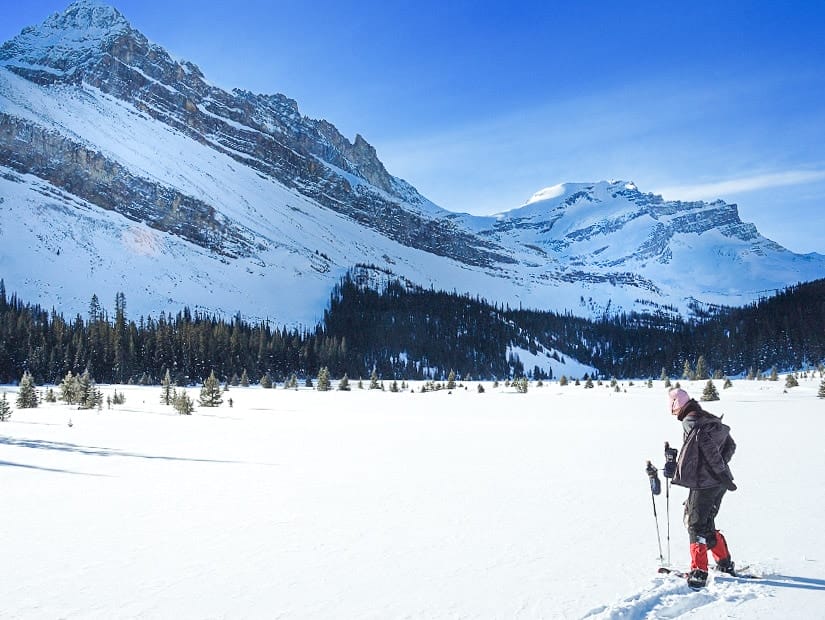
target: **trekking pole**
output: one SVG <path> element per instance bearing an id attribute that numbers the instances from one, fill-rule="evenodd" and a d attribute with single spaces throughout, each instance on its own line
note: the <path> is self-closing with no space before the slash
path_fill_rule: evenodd
<path id="1" fill-rule="evenodd" d="M 670 533 L 670 520 L 669 499 L 670 483 L 670 479 L 666 479 L 666 508 L 667 530 L 666 538 L 667 540 L 667 561 L 668 567 L 671 563 L 671 556 Z"/>
<path id="2" fill-rule="evenodd" d="M 669 500 L 671 480 L 675 474 L 677 463 L 677 450 L 670 447 L 669 442 L 664 443 L 665 463 L 663 473 L 666 479 L 666 501 L 667 523 L 667 551 L 668 549 L 667 560 L 669 566 L 671 559 L 670 534 L 670 519 Z"/>
<path id="3" fill-rule="evenodd" d="M 655 496 L 661 494 L 661 483 L 658 475 L 658 471 L 648 459 L 646 467 L 646 472 L 649 478 L 653 508 L 654 519 L 656 524 L 657 539 L 659 550 L 660 565 L 664 560 L 662 550 L 658 519 L 655 501 Z"/>

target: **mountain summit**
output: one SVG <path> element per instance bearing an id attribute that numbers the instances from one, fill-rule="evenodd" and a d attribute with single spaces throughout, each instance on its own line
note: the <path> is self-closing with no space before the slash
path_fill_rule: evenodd
<path id="1" fill-rule="evenodd" d="M 64 76 L 96 59 L 105 47 L 120 37 L 133 32 L 129 23 L 115 8 L 94 0 L 77 0 L 62 13 L 56 13 L 40 25 L 26 28 L 16 37 L 0 47 L 0 59 L 10 60 L 10 65 L 21 71 L 55 73 Z"/>
<path id="2" fill-rule="evenodd" d="M 449 212 L 423 197 L 414 187 L 389 173 L 365 137 L 348 140 L 331 123 L 302 116 L 296 102 L 284 95 L 222 90 L 209 83 L 195 64 L 175 59 L 139 32 L 115 9 L 94 0 L 80 0 L 0 46 L 0 273 L 8 288 L 46 306 L 82 313 L 93 293 L 105 301 L 124 291 L 135 314 L 190 308 L 309 324 L 320 318 L 331 288 L 347 270 L 361 264 L 426 287 L 469 292 L 503 304 L 569 311 L 586 316 L 632 310 L 686 312 L 699 304 L 741 305 L 790 284 L 825 277 L 825 256 L 792 254 L 739 220 L 736 204 L 664 201 L 627 182 L 567 183 L 542 190 L 523 206 L 487 218 Z"/>

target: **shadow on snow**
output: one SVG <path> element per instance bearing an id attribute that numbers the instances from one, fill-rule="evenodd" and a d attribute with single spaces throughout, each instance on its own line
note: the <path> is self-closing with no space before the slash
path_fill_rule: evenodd
<path id="1" fill-rule="evenodd" d="M 241 461 L 157 455 L 142 454 L 93 446 L 84 446 L 70 443 L 41 440 L 17 439 L 5 436 L 0 436 L 0 445 L 45 450 L 57 451 L 96 456 L 110 457 L 110 456 L 172 461 L 229 464 L 245 464 L 272 465 L 261 463 L 252 463 Z M 10 464 L 1 461 L 0 464 Z"/>
<path id="2" fill-rule="evenodd" d="M 99 477 L 109 477 L 108 475 L 75 471 L 63 469 L 45 467 L 0 460 L 0 467 L 6 466 L 50 472 Z"/>

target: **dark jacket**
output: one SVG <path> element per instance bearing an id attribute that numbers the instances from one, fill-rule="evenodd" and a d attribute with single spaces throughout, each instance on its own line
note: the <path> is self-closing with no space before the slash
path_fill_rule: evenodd
<path id="1" fill-rule="evenodd" d="M 735 451 L 736 445 L 730 434 L 730 428 L 722 422 L 720 418 L 704 411 L 695 400 L 690 400 L 685 406 L 679 417 L 683 424 L 684 432 L 684 442 L 677 460 L 677 467 L 673 480 L 673 484 L 695 489 L 709 488 L 727 484 L 734 479 L 728 464 Z"/>

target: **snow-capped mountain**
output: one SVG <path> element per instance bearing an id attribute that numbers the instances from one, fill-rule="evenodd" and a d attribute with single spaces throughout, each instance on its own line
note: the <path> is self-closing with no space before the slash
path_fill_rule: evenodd
<path id="1" fill-rule="evenodd" d="M 39 25 L 27 28 L 0 48 L 0 274 L 8 288 L 30 300 L 68 313 L 85 311 L 93 293 L 105 303 L 123 290 L 132 316 L 189 308 L 311 324 L 320 317 L 331 287 L 355 264 L 371 264 L 422 286 L 469 292 L 497 302 L 586 314 L 670 306 L 685 312 L 690 301 L 739 305 L 793 283 L 825 277 L 825 256 L 793 254 L 759 235 L 754 226 L 740 222 L 735 204 L 666 202 L 623 182 L 560 185 L 541 192 L 525 205 L 494 217 L 474 217 L 443 210 L 386 170 L 374 150 L 359 134 L 351 143 L 331 123 L 301 116 L 296 103 L 285 96 L 223 90 L 209 83 L 195 64 L 174 58 L 135 29 L 117 10 L 96 0 L 80 0 Z"/>

